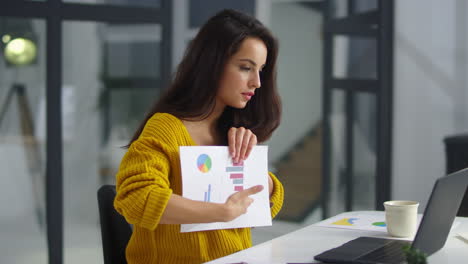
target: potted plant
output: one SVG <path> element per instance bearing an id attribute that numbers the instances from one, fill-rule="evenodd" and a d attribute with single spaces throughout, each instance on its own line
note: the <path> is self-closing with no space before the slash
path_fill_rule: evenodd
<path id="1" fill-rule="evenodd" d="M 422 253 L 419 249 L 413 248 L 409 245 L 407 245 L 403 247 L 403 251 L 405 255 L 407 263 L 410 264 L 427 264 L 427 256 L 423 251 Z"/>

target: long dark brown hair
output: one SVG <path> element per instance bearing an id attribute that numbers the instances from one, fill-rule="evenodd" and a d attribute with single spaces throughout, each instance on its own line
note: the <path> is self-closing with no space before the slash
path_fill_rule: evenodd
<path id="1" fill-rule="evenodd" d="M 266 27 L 255 18 L 234 10 L 227 9 L 218 13 L 206 22 L 195 37 L 190 43 L 178 68 L 175 76 L 169 88 L 150 110 L 148 114 L 134 135 L 129 144 L 137 140 L 148 120 L 157 112 L 169 113 L 183 120 L 191 119 L 202 120 L 210 115 L 214 109 L 216 96 L 225 66 L 231 56 L 235 54 L 239 49 L 243 40 L 250 36 L 261 39 L 267 47 L 267 60 L 261 74 L 261 88 L 256 90 L 256 94 L 243 109 L 238 109 L 227 106 L 217 123 L 222 134 L 226 137 L 229 127 L 244 127 L 250 129 L 257 137 L 258 142 L 262 142 L 268 139 L 274 130 L 279 126 L 281 114 L 281 103 L 276 86 L 276 64 L 278 53 L 278 44 L 276 39 Z"/>

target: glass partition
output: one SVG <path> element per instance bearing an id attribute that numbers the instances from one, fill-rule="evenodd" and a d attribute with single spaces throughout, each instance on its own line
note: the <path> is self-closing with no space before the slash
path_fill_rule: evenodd
<path id="1" fill-rule="evenodd" d="M 345 93 L 343 90 L 333 89 L 331 95 L 332 106 L 330 117 L 330 158 L 330 176 L 329 181 L 330 185 L 329 190 L 329 215 L 335 215 L 344 211 L 345 211 L 346 185 L 346 145 L 346 121 L 345 98 Z"/>
<path id="2" fill-rule="evenodd" d="M 189 0 L 188 3 L 189 5 L 188 24 L 190 28 L 198 28 L 202 26 L 208 19 L 219 11 L 223 9 L 229 8 L 236 9 L 251 15 L 255 15 L 255 11 L 256 1 L 248 0 L 238 0 L 234 1 L 228 0 Z"/>
<path id="3" fill-rule="evenodd" d="M 375 210 L 376 184 L 376 172 L 377 158 L 376 160 L 377 137 L 376 130 L 377 116 L 376 95 L 368 93 L 356 93 L 354 97 L 355 98 L 354 107 L 354 115 L 355 121 L 353 125 L 353 166 L 353 173 L 352 171 L 353 183 L 352 189 L 353 197 L 353 202 L 352 206 L 353 210 Z"/>
<path id="4" fill-rule="evenodd" d="M 372 38 L 358 37 L 352 37 L 339 35 L 333 37 L 334 60 L 333 77 L 338 78 L 365 79 L 377 79 L 377 40 Z"/>
<path id="5" fill-rule="evenodd" d="M 0 193 L 0 254 L 2 263 L 48 263 L 47 252 L 45 217 L 45 103 L 45 24 L 44 20 L 0 17 L 0 168 L 0 180 L 3 187 Z"/>
<path id="6" fill-rule="evenodd" d="M 322 181 L 321 172 L 321 117 L 322 97 L 321 86 L 322 62 L 321 58 L 322 48 L 320 26 L 322 22 L 322 14 L 317 10 L 293 1 L 289 3 L 272 3 L 270 19 L 272 32 L 277 36 L 281 47 L 278 60 L 278 87 L 283 103 L 283 110 L 282 123 L 268 143 L 270 147 L 269 158 L 285 189 L 284 206 L 276 219 L 281 220 L 300 222 L 307 218 L 319 205 Z M 290 19 L 293 15 L 294 20 Z"/>
<path id="7" fill-rule="evenodd" d="M 275 3 L 271 5 L 270 28 L 278 39 L 281 47 L 278 59 L 278 88 L 283 104 L 283 113 L 281 126 L 277 129 L 268 143 L 270 166 L 277 174 L 285 189 L 284 205 L 276 219 L 297 222 L 302 222 L 319 207 L 322 181 L 321 172 L 321 106 L 321 86 L 322 62 L 321 58 L 322 50 L 320 26 L 322 22 L 322 14 L 317 10 L 293 1 L 288 3 Z"/>
<path id="8" fill-rule="evenodd" d="M 332 2 L 332 10 L 331 17 L 335 19 L 348 17 L 350 9 L 352 9 L 352 13 L 361 13 L 371 11 L 377 11 L 378 4 L 378 0 L 355 0 L 351 1 L 335 0 L 326 0 Z"/>
<path id="9" fill-rule="evenodd" d="M 161 29 L 159 25 L 139 25 L 109 24 L 89 22 L 63 22 L 63 78 L 62 97 L 63 109 L 64 183 L 64 225 L 65 263 L 102 263 L 102 255 L 97 198 L 97 189 L 104 184 L 115 184 L 115 176 L 121 159 L 126 150 L 122 147 L 126 145 L 151 104 L 158 97 L 160 90 L 160 51 Z"/>

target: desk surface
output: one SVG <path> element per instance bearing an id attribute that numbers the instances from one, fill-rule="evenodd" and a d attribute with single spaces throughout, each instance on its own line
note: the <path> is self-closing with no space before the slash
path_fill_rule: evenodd
<path id="1" fill-rule="evenodd" d="M 339 246 L 344 243 L 360 236 L 368 236 L 390 238 L 385 232 L 365 230 L 352 230 L 348 229 L 332 228 L 320 226 L 317 223 L 306 227 L 263 243 L 250 248 L 207 263 L 212 264 L 244 263 L 253 264 L 276 264 L 299 263 L 319 263 L 314 260 L 314 256 L 326 250 Z M 429 263 L 464 263 L 468 258 L 468 241 L 462 239 L 457 234 L 461 232 L 468 233 L 468 218 L 462 217 L 457 217 L 456 222 L 451 231 L 444 247 L 440 250 L 429 257 Z M 377 216 L 385 214 L 379 211 L 366 212 L 351 212 L 340 214 L 344 217 L 351 214 L 360 213 L 371 213 Z"/>

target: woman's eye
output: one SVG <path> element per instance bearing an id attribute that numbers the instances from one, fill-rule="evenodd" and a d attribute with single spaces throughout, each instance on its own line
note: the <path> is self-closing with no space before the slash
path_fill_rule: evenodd
<path id="1" fill-rule="evenodd" d="M 252 69 L 250 67 L 242 66 L 239 68 L 244 71 L 249 71 Z"/>

